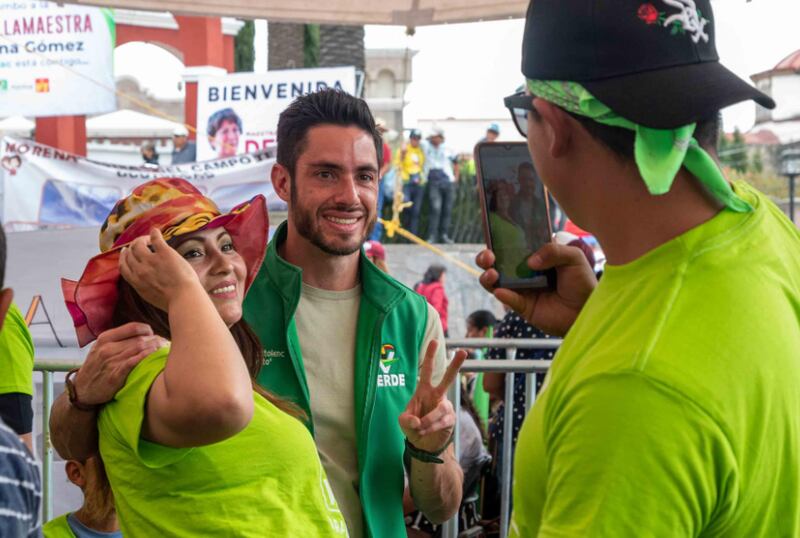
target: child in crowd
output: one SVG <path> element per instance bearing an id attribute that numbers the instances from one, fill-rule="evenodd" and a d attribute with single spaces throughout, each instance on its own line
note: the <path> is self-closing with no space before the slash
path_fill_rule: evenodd
<path id="1" fill-rule="evenodd" d="M 83 505 L 76 511 L 61 516 L 48 522 L 43 528 L 44 538 L 122 538 L 116 515 L 112 491 L 106 475 L 102 460 L 99 456 L 93 456 L 82 462 L 75 460 L 68 460 L 66 464 L 66 475 L 71 482 L 81 489 L 84 497 Z"/>

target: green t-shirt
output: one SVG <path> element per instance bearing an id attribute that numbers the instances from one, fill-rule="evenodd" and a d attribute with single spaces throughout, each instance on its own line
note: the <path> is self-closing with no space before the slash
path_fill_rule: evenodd
<path id="1" fill-rule="evenodd" d="M 0 394 L 19 393 L 33 395 L 32 375 L 34 364 L 34 348 L 31 336 L 22 314 L 16 305 L 12 303 L 6 315 L 0 334 L 0 383 Z"/>
<path id="2" fill-rule="evenodd" d="M 742 214 L 724 210 L 714 218 L 624 266 L 609 266 L 558 352 L 543 389 L 520 433 L 515 462 L 512 537 L 779 537 L 800 536 L 800 233 L 772 203 L 745 184 L 736 184 L 735 191 L 755 207 L 755 212 Z"/>
<path id="3" fill-rule="evenodd" d="M 44 538 L 75 538 L 75 535 L 72 531 L 67 520 L 68 514 L 64 514 L 46 523 L 42 528 Z"/>
<path id="4" fill-rule="evenodd" d="M 347 536 L 346 526 L 323 470 L 311 435 L 302 423 L 283 412 L 254 392 L 255 411 L 250 424 L 238 434 L 221 442 L 201 447 L 177 449 L 148 442 L 140 437 L 148 391 L 153 382 L 166 366 L 168 348 L 163 348 L 146 358 L 129 374 L 125 386 L 101 412 L 99 418 L 100 450 L 113 491 L 122 533 L 126 536 L 184 537 L 196 536 L 256 537 L 271 536 L 334 537 Z"/>

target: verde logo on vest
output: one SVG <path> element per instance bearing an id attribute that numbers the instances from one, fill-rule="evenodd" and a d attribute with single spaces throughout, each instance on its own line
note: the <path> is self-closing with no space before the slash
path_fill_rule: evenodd
<path id="1" fill-rule="evenodd" d="M 390 344 L 385 344 L 381 347 L 380 370 L 377 377 L 377 387 L 405 387 L 405 373 L 391 373 L 392 365 L 400 360 L 395 355 L 395 347 Z"/>

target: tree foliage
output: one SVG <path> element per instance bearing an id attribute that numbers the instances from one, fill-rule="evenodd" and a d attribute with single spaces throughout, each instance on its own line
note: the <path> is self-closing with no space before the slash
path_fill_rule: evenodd
<path id="1" fill-rule="evenodd" d="M 304 65 L 306 68 L 319 67 L 320 47 L 320 28 L 318 24 L 306 24 L 304 28 Z"/>
<path id="2" fill-rule="evenodd" d="M 236 36 L 234 53 L 235 67 L 235 72 L 249 72 L 253 71 L 255 55 L 254 45 L 255 29 L 253 20 L 247 20 Z"/>
<path id="3" fill-rule="evenodd" d="M 748 170 L 748 154 L 743 135 L 737 127 L 731 139 L 724 135 L 720 137 L 718 152 L 719 158 L 723 165 L 741 173 L 746 173 Z"/>

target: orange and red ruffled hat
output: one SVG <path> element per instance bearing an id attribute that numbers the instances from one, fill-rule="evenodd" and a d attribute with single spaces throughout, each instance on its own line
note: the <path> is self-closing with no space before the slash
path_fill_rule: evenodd
<path id="1" fill-rule="evenodd" d="M 62 288 L 67 308 L 73 319 L 79 343 L 82 347 L 96 339 L 99 334 L 111 328 L 113 313 L 116 306 L 120 250 L 138 237 L 146 235 L 154 228 L 160 230 L 165 240 L 200 230 L 222 227 L 230 234 L 236 251 L 243 257 L 247 270 L 245 291 L 249 288 L 258 272 L 266 251 L 269 223 L 265 198 L 261 194 L 237 206 L 228 213 L 222 214 L 215 204 L 187 181 L 177 178 L 162 178 L 147 182 L 135 188 L 131 194 L 117 202 L 101 228 L 99 241 L 101 253 L 89 260 L 79 281 L 62 279 Z"/>

